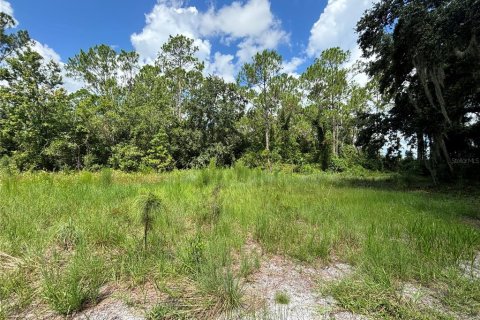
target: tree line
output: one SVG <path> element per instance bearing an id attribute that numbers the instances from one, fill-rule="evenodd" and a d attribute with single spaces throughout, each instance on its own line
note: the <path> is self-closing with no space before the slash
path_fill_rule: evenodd
<path id="1" fill-rule="evenodd" d="M 327 49 L 298 77 L 284 73 L 282 56 L 272 50 L 261 51 L 240 68 L 236 83 L 228 83 L 215 75 L 205 75 L 203 63 L 197 58 L 193 40 L 181 35 L 172 36 L 160 49 L 155 63 L 142 65 L 136 52 L 116 51 L 105 45 L 95 46 L 70 58 L 65 66 L 66 74 L 83 82 L 84 88 L 68 94 L 62 86 L 62 70 L 58 64 L 45 60 L 31 48 L 31 41 L 26 31 L 11 32 L 15 20 L 1 13 L 0 71 L 0 156 L 4 164 L 23 170 L 97 169 L 107 167 L 128 171 L 147 170 L 157 171 L 204 167 L 213 160 L 219 166 L 230 166 L 239 161 L 248 166 L 270 167 L 277 163 L 291 164 L 301 168 L 315 167 L 339 171 L 357 166 L 375 170 L 396 169 L 408 160 L 421 172 L 430 173 L 435 180 L 479 172 L 480 126 L 478 119 L 480 104 L 480 53 L 478 41 L 480 7 L 477 0 L 425 1 L 383 0 L 365 13 L 358 25 L 359 43 L 368 62 L 363 64 L 350 62 L 350 53 L 339 48 Z M 368 72 L 371 81 L 364 85 L 357 84 L 353 77 L 362 70 Z M 412 147 L 402 154 L 401 140 Z M 469 159 L 468 164 L 457 165 L 455 159 Z"/>

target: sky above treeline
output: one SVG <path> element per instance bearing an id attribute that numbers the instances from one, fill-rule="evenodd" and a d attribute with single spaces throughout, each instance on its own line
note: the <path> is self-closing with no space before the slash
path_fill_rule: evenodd
<path id="1" fill-rule="evenodd" d="M 107 44 L 117 50 L 137 50 L 143 63 L 151 63 L 170 35 L 183 34 L 194 39 L 199 48 L 198 57 L 206 63 L 206 73 L 218 75 L 229 81 L 233 81 L 241 65 L 249 61 L 255 53 L 264 49 L 275 49 L 284 57 L 284 72 L 295 74 L 301 73 L 325 49 L 337 46 L 351 51 L 353 61 L 361 56 L 356 41 L 355 26 L 365 10 L 371 7 L 374 0 L 242 0 L 238 1 L 216 0 L 83 0 L 79 1 L 61 0 L 0 0 L 0 10 L 13 16 L 18 23 L 17 29 L 26 29 L 36 42 L 35 49 L 48 59 L 52 59 L 62 64 L 79 52 L 98 44 Z M 66 86 L 74 89 L 74 79 L 65 79 Z"/>

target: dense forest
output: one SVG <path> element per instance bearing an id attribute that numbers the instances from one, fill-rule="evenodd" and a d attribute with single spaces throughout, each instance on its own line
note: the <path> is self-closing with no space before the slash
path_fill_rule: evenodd
<path id="1" fill-rule="evenodd" d="M 2 166 L 13 170 L 96 170 L 106 167 L 127 171 L 159 171 L 203 167 L 214 161 L 217 166 L 231 166 L 238 162 L 250 167 L 270 168 L 277 165 L 289 165 L 297 171 L 322 170 L 342 171 L 354 169 L 391 170 L 407 170 L 430 176 L 436 181 L 461 177 L 478 178 L 480 151 L 480 2 L 473 0 L 441 1 L 413 1 L 385 0 L 374 5 L 357 24 L 360 46 L 366 59 L 361 62 L 350 61 L 350 53 L 338 48 L 327 49 L 298 77 L 282 71 L 282 58 L 277 52 L 268 50 L 257 53 L 250 62 L 241 67 L 236 83 L 229 83 L 214 75 L 205 75 L 203 63 L 197 57 L 193 40 L 181 35 L 173 35 L 159 50 L 158 57 L 153 64 L 142 64 L 136 52 L 117 51 L 106 45 L 95 46 L 69 59 L 63 70 L 58 64 L 45 60 L 34 50 L 28 32 L 15 30 L 15 21 L 3 12 L 0 17 L 0 156 Z M 70 93 L 62 87 L 62 73 L 75 78 L 85 84 L 83 89 Z M 370 81 L 363 86 L 354 79 L 361 72 L 368 73 Z"/>

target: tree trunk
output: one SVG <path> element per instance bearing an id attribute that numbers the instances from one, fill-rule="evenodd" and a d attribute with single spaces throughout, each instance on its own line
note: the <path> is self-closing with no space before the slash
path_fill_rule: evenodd
<path id="1" fill-rule="evenodd" d="M 332 153 L 335 157 L 338 155 L 337 150 L 337 126 L 335 117 L 332 121 Z"/>
<path id="2" fill-rule="evenodd" d="M 421 161 L 425 160 L 425 142 L 424 137 L 422 132 L 417 132 L 417 160 Z"/>
<path id="3" fill-rule="evenodd" d="M 265 134 L 265 143 L 267 154 L 267 164 L 270 171 L 272 170 L 272 168 L 270 158 L 270 126 L 268 122 L 267 120 L 267 122 Z"/>

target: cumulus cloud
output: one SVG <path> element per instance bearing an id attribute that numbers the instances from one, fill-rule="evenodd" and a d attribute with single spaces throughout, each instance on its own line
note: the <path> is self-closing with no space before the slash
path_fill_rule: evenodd
<path id="1" fill-rule="evenodd" d="M 235 82 L 235 76 L 236 68 L 233 61 L 235 56 L 227 54 L 226 55 L 216 51 L 213 58 L 213 62 L 207 64 L 206 71 L 209 74 L 216 75 L 222 78 L 228 82 Z"/>
<path id="2" fill-rule="evenodd" d="M 289 61 L 284 62 L 282 67 L 284 72 L 295 77 L 299 77 L 299 75 L 296 71 L 298 70 L 299 66 L 303 64 L 305 62 L 305 58 L 299 57 L 294 57 Z"/>
<path id="3" fill-rule="evenodd" d="M 4 0 L 0 0 L 0 12 L 1 12 L 5 13 L 13 17 L 14 13 L 13 9 L 11 5 L 8 1 Z"/>
<path id="4" fill-rule="evenodd" d="M 186 8 L 183 1 L 159 0 L 150 13 L 146 15 L 146 24 L 142 31 L 131 36 L 132 44 L 145 62 L 150 62 L 155 59 L 161 47 L 168 39 L 170 35 L 182 34 L 195 40 L 195 45 L 199 47 L 198 57 L 207 63 L 209 70 L 222 71 L 222 75 L 226 75 L 229 80 L 233 79 L 230 75 L 233 66 L 242 64 L 252 57 L 255 53 L 264 49 L 275 49 L 278 45 L 289 41 L 289 35 L 281 27 L 281 23 L 272 13 L 269 0 L 249 0 L 245 2 L 236 1 L 219 9 L 212 7 L 203 12 L 192 6 Z M 235 44 L 237 49 L 236 59 L 231 55 L 211 54 L 211 39 L 216 39 L 228 46 Z"/>
<path id="5" fill-rule="evenodd" d="M 357 22 L 361 17 L 365 10 L 371 7 L 375 0 L 329 0 L 327 5 L 317 21 L 312 27 L 307 52 L 311 56 L 319 55 L 321 51 L 333 46 L 339 46 L 343 49 L 353 50 L 357 46 L 356 42 L 357 36 L 354 31 Z"/>
<path id="6" fill-rule="evenodd" d="M 311 30 L 307 50 L 307 54 L 311 57 L 318 57 L 323 50 L 337 46 L 344 50 L 349 50 L 351 54 L 351 59 L 352 63 L 361 58 L 361 51 L 357 44 L 357 36 L 354 30 L 357 22 L 366 10 L 372 7 L 376 0 L 329 0 L 327 5 L 321 14 L 318 21 L 314 24 Z M 362 83 L 367 79 L 363 76 L 358 78 Z"/>
<path id="7" fill-rule="evenodd" d="M 60 55 L 47 45 L 39 42 L 35 40 L 33 40 L 33 42 L 32 49 L 41 55 L 44 59 L 48 61 L 52 60 L 57 63 L 61 64 L 61 59 Z"/>

